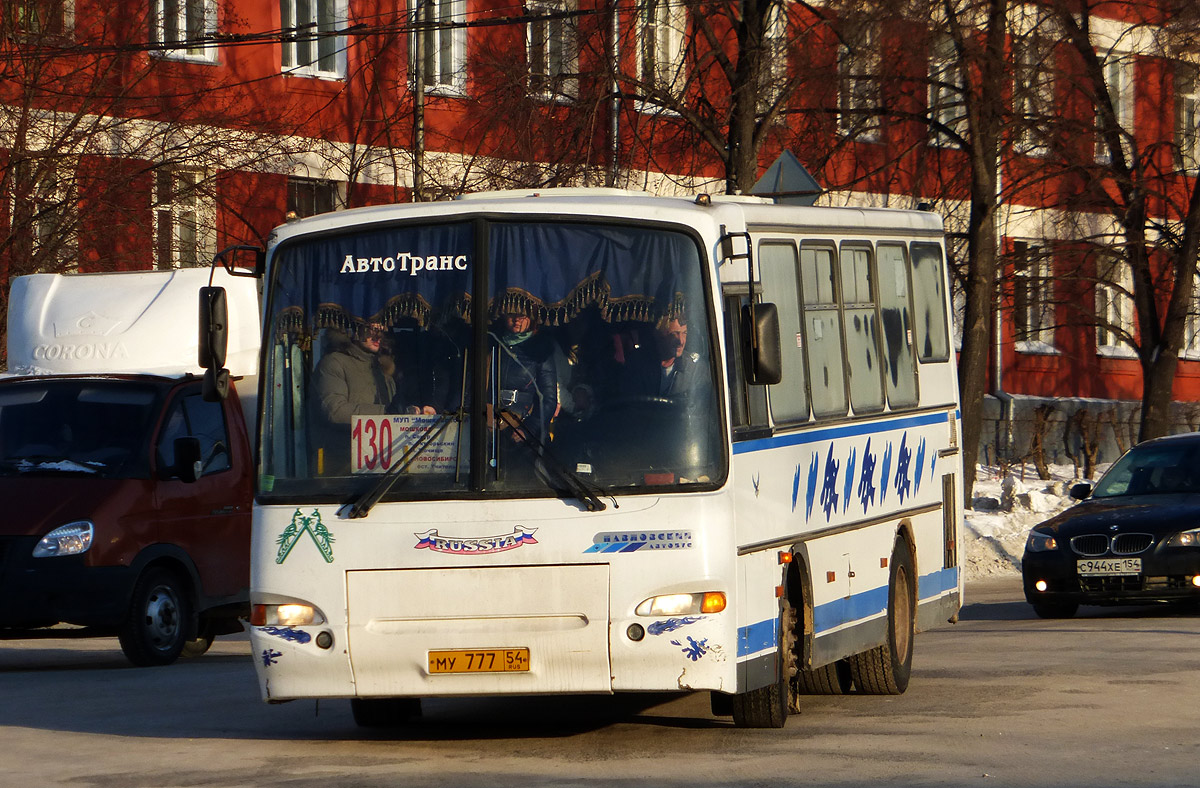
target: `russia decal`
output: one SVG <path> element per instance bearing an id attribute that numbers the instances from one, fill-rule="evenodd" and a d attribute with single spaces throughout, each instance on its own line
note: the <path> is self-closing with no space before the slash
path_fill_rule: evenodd
<path id="1" fill-rule="evenodd" d="M 477 555 L 503 552 L 521 547 L 528 544 L 538 544 L 533 535 L 537 529 L 517 525 L 513 532 L 497 536 L 475 537 L 447 537 L 439 535 L 436 529 L 421 533 L 413 534 L 419 539 L 414 549 L 428 549 L 435 552 L 459 555 Z"/>

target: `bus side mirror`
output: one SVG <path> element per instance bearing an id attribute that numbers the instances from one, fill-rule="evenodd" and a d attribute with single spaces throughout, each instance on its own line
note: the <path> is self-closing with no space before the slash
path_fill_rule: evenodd
<path id="1" fill-rule="evenodd" d="M 199 439 L 195 437 L 181 437 L 174 440 L 175 466 L 173 470 L 178 477 L 186 483 L 194 483 L 202 474 L 202 453 Z"/>
<path id="2" fill-rule="evenodd" d="M 741 336 L 743 360 L 746 382 L 750 385 L 771 385 L 779 383 L 782 378 L 782 368 L 779 323 L 777 309 L 774 303 L 761 303 L 741 307 Z"/>
<path id="3" fill-rule="evenodd" d="M 222 287 L 208 286 L 199 289 L 199 317 L 198 364 L 206 370 L 204 377 L 203 398 L 207 401 L 221 401 L 227 396 L 229 388 L 229 372 L 224 367 L 228 342 L 228 312 L 226 292 Z"/>

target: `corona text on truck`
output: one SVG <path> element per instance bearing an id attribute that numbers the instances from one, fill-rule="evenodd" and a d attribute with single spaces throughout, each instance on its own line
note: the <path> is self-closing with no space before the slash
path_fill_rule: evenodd
<path id="1" fill-rule="evenodd" d="M 916 631 L 955 618 L 963 598 L 958 542 L 962 505 L 957 399 L 942 221 L 929 212 L 783 206 L 752 198 L 660 198 L 629 192 L 572 189 L 474 195 L 451 202 L 369 208 L 317 216 L 277 228 L 265 257 L 262 413 L 252 548 L 251 646 L 264 699 L 348 698 L 360 725 L 388 725 L 419 713 L 421 697 L 710 690 L 713 710 L 749 727 L 781 726 L 803 693 L 900 693 L 908 686 Z"/>

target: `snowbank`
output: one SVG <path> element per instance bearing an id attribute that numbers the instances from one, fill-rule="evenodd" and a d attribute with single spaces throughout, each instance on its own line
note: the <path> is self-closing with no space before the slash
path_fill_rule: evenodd
<path id="1" fill-rule="evenodd" d="M 1019 574 L 1021 557 L 1029 529 L 1075 503 L 1066 493 L 1077 480 L 1073 466 L 1051 466 L 1051 480 L 1041 481 L 1031 466 L 1009 468 L 1003 478 L 995 466 L 979 466 L 973 492 L 974 500 L 968 503 L 965 515 L 963 569 L 967 581 L 994 576 Z"/>

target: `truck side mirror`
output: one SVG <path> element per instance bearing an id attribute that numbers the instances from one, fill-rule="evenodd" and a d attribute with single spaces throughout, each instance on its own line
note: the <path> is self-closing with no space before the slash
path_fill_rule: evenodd
<path id="1" fill-rule="evenodd" d="M 741 338 L 744 374 L 748 385 L 771 385 L 779 383 L 782 378 L 782 368 L 779 323 L 777 308 L 772 302 L 743 306 L 741 310 Z"/>
<path id="2" fill-rule="evenodd" d="M 225 364 L 228 341 L 228 310 L 225 288 L 211 286 L 199 288 L 199 327 L 198 364 L 205 369 L 221 369 Z"/>
<path id="3" fill-rule="evenodd" d="M 178 437 L 174 441 L 175 466 L 173 470 L 180 479 L 187 483 L 194 483 L 202 474 L 202 455 L 200 441 L 195 437 Z"/>

